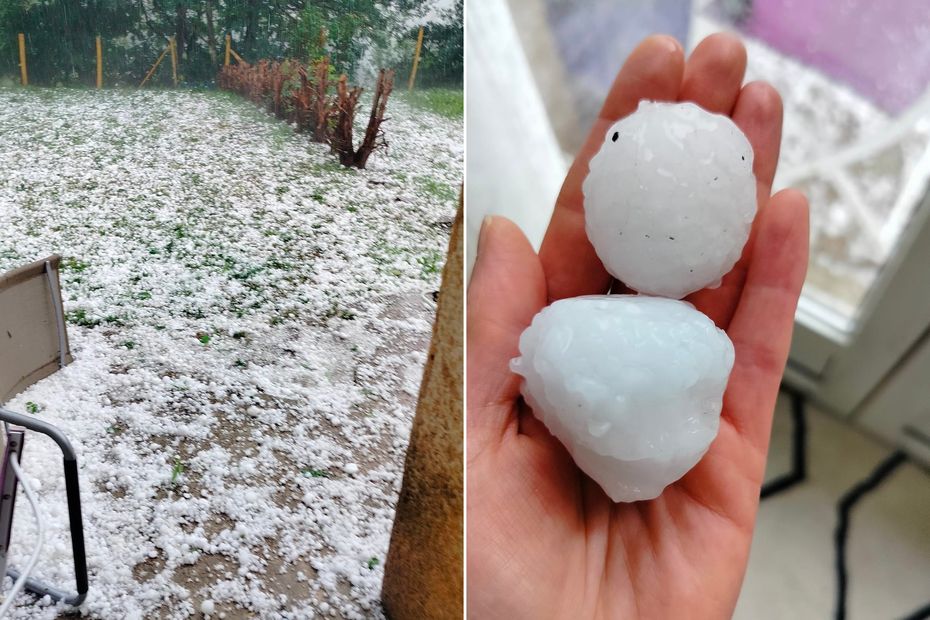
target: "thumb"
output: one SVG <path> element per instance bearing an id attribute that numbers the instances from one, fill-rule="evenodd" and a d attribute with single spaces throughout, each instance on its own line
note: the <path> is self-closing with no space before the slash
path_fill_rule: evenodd
<path id="1" fill-rule="evenodd" d="M 519 379 L 509 368 L 509 361 L 518 355 L 518 337 L 546 302 L 547 297 L 544 273 L 539 259 L 521 230 L 511 221 L 501 216 L 487 216 L 482 224 L 476 258 L 467 297 L 467 425 L 470 438 L 482 442 L 502 434 L 508 424 L 516 421 L 514 405 L 519 394 Z"/>

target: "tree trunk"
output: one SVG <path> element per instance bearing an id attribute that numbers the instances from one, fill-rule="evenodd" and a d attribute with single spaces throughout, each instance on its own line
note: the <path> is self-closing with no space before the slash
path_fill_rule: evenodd
<path id="1" fill-rule="evenodd" d="M 309 81 L 306 68 L 301 65 L 298 65 L 297 73 L 300 80 L 300 88 L 292 94 L 292 104 L 294 111 L 294 120 L 296 124 L 298 132 L 306 132 L 310 125 L 310 111 L 312 104 L 312 99 L 313 87 Z"/>
<path id="2" fill-rule="evenodd" d="M 313 140 L 324 143 L 328 141 L 330 132 L 329 122 L 333 113 L 332 106 L 328 96 L 329 84 L 329 58 L 325 57 L 315 64 L 314 71 L 314 80 L 312 84 L 312 98 L 314 110 Z"/>
<path id="3" fill-rule="evenodd" d="M 337 121 L 330 140 L 331 147 L 338 155 L 341 163 L 346 166 L 353 166 L 355 162 L 355 154 L 353 144 L 353 128 L 355 109 L 362 89 L 357 87 L 349 89 L 347 83 L 347 75 L 341 75 L 337 84 Z"/>
<path id="4" fill-rule="evenodd" d="M 246 27 L 244 39 L 244 48 L 242 52 L 246 58 L 252 58 L 256 57 L 254 48 L 257 35 L 258 9 L 259 0 L 248 0 L 247 7 L 247 14 Z"/>
<path id="5" fill-rule="evenodd" d="M 213 7 L 213 0 L 206 0 L 205 7 L 207 27 L 207 34 L 208 50 L 211 62 L 214 67 L 217 65 L 217 59 L 215 33 Z"/>
<path id="6" fill-rule="evenodd" d="M 371 113 L 365 135 L 354 158 L 354 165 L 359 168 L 364 168 L 371 153 L 381 144 L 385 144 L 383 140 L 379 143 L 378 139 L 381 135 L 380 126 L 384 119 L 388 98 L 393 89 L 394 71 L 381 69 L 379 75 L 376 90 L 373 101 Z"/>
<path id="7" fill-rule="evenodd" d="M 187 40 L 187 11 L 186 6 L 182 3 L 176 4 L 176 18 L 175 39 L 178 59 L 184 58 L 185 44 Z"/>

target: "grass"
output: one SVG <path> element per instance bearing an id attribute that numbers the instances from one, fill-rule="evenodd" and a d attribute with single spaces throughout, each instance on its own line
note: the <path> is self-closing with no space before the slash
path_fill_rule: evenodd
<path id="1" fill-rule="evenodd" d="M 375 557 L 371 557 L 366 563 L 367 566 L 369 570 L 373 570 L 380 562 L 379 558 Z"/>
<path id="2" fill-rule="evenodd" d="M 431 250 L 425 255 L 418 257 L 417 261 L 421 267 L 421 273 L 424 278 L 427 278 L 431 275 L 439 273 L 441 269 L 444 257 L 439 251 Z"/>
<path id="3" fill-rule="evenodd" d="M 345 320 L 353 320 L 356 318 L 356 314 L 351 310 L 337 306 L 334 302 L 331 306 L 323 315 L 324 320 L 336 317 Z"/>
<path id="4" fill-rule="evenodd" d="M 37 414 L 40 410 L 40 406 L 34 402 L 30 401 L 26 403 L 26 409 L 28 413 L 33 415 Z"/>
<path id="5" fill-rule="evenodd" d="M 312 477 L 317 478 L 331 478 L 332 476 L 328 471 L 319 469 L 311 468 L 307 468 L 301 471 L 303 475 Z"/>
<path id="6" fill-rule="evenodd" d="M 448 118 L 459 119 L 464 117 L 464 93 L 462 89 L 448 88 L 428 88 L 424 89 L 416 89 L 411 93 L 405 93 L 406 100 L 412 105 Z"/>
<path id="7" fill-rule="evenodd" d="M 93 328 L 101 324 L 100 320 L 93 318 L 87 316 L 87 310 L 80 308 L 65 313 L 67 322 L 77 326 Z"/>
<path id="8" fill-rule="evenodd" d="M 176 456 L 173 463 L 171 479 L 172 484 L 178 483 L 177 482 L 182 473 L 184 472 L 185 468 L 181 461 L 180 457 Z"/>
<path id="9" fill-rule="evenodd" d="M 419 187 L 423 193 L 432 197 L 439 201 L 445 202 L 454 201 L 457 197 L 455 189 L 445 183 L 437 181 L 430 177 L 418 177 Z"/>
<path id="10" fill-rule="evenodd" d="M 81 273 L 86 270 L 89 264 L 76 258 L 71 257 L 67 257 L 61 260 L 60 267 L 61 271 L 70 271 L 78 273 Z"/>

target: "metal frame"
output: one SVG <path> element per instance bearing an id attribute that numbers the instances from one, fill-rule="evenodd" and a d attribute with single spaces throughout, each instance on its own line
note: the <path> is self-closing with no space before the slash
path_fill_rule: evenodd
<path id="1" fill-rule="evenodd" d="M 47 435 L 57 443 L 62 452 L 77 594 L 73 593 L 33 578 L 28 578 L 25 583 L 25 589 L 41 597 L 48 596 L 52 599 L 73 606 L 81 606 L 87 595 L 89 587 L 79 488 L 77 456 L 69 440 L 60 429 L 40 419 L 11 411 L 0 406 L 0 421 Z M 17 450 L 21 456 L 24 437 L 23 429 L 7 430 L 12 437 L 3 453 L 3 460 L 0 464 L 0 537 L 0 576 L 5 571 L 15 582 L 22 574 L 14 568 L 5 567 L 16 489 L 17 477 L 7 469 L 11 450 Z M 58 343 L 57 365 L 59 370 L 71 361 L 57 269 L 61 257 L 55 255 L 4 275 L 20 277 L 34 277 L 43 272 L 47 281 Z M 43 373 L 29 375 L 13 387 L 13 393 L 0 395 L 0 402 L 57 370 L 48 369 L 49 364 L 45 364 Z"/>
<path id="2" fill-rule="evenodd" d="M 44 421 L 0 407 L 0 420 L 9 424 L 14 424 L 47 435 L 57 443 L 63 454 L 63 461 L 75 573 L 76 595 L 67 591 L 30 577 L 24 585 L 27 590 L 39 596 L 48 596 L 56 601 L 62 601 L 71 606 L 79 606 L 86 598 L 89 587 L 79 487 L 77 456 L 69 440 L 60 429 Z M 14 581 L 19 578 L 20 572 L 10 567 L 6 572 Z"/>
<path id="3" fill-rule="evenodd" d="M 10 466 L 10 457 L 13 453 L 21 461 L 25 434 L 23 428 L 11 428 L 4 423 L 4 430 L 0 437 L 3 441 L 2 456 L 2 463 L 0 463 L 0 575 L 5 574 L 8 559 L 17 486 L 17 476 Z"/>

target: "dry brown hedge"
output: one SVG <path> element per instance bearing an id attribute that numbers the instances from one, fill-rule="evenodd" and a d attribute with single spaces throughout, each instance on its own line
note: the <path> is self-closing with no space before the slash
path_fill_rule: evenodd
<path id="1" fill-rule="evenodd" d="M 263 107 L 276 116 L 294 123 L 297 131 L 309 134 L 313 140 L 330 145 L 343 165 L 364 168 L 371 153 L 378 148 L 386 145 L 381 127 L 386 110 L 387 101 L 393 88 L 394 70 L 380 70 L 367 128 L 359 146 L 355 150 L 353 134 L 356 109 L 362 88 L 348 85 L 347 75 L 341 75 L 335 82 L 331 79 L 329 59 L 325 58 L 310 65 L 291 60 L 281 61 L 262 60 L 254 64 L 243 63 L 227 65 L 221 68 L 218 78 L 219 88 L 237 93 Z"/>

